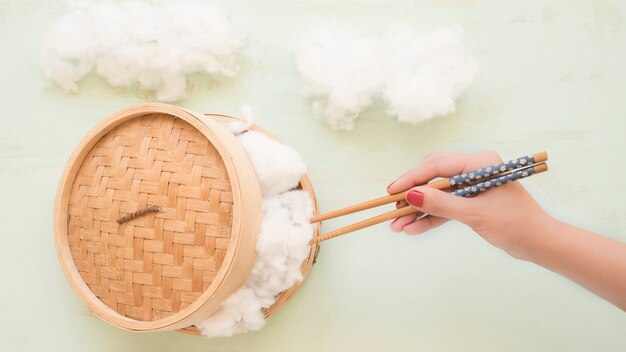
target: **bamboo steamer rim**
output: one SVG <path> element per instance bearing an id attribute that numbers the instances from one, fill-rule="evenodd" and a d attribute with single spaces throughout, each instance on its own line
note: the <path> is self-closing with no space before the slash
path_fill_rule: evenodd
<path id="1" fill-rule="evenodd" d="M 264 317 L 267 319 L 279 310 L 290 300 L 300 287 L 315 263 L 320 250 L 319 242 L 312 243 L 309 254 L 301 266 L 302 280 L 296 283 L 291 287 L 278 295 L 274 304 L 268 308 L 264 310 Z M 313 216 L 318 215 L 318 207 L 313 185 L 308 175 L 305 174 L 300 180 L 299 188 L 310 195 L 313 205 Z M 205 114 L 206 117 L 222 122 L 236 122 L 241 120 L 233 116 L 218 114 Z M 281 140 L 267 130 L 255 124 L 248 129 L 260 132 L 277 141 L 281 142 Z M 202 336 L 200 330 L 195 326 L 191 326 L 178 330 L 180 332 L 192 335 Z M 313 237 L 320 236 L 320 223 L 314 224 L 314 232 Z"/>
<path id="2" fill-rule="evenodd" d="M 106 118 L 89 132 L 73 152 L 62 175 L 55 202 L 55 245 L 62 270 L 73 289 L 94 314 L 111 324 L 124 329 L 134 331 L 157 331 L 174 330 L 188 327 L 204 319 L 220 308 L 221 302 L 240 287 L 250 274 L 256 253 L 255 248 L 256 236 L 259 231 L 262 211 L 262 198 L 257 178 L 247 154 L 235 137 L 223 126 L 200 115 L 172 105 L 152 103 L 133 106 L 114 113 Z M 141 321 L 123 316 L 100 300 L 84 281 L 76 265 L 68 243 L 69 198 L 74 180 L 84 159 L 100 139 L 115 128 L 132 119 L 151 114 L 165 114 L 182 120 L 194 127 L 215 147 L 225 166 L 231 185 L 233 195 L 232 222 L 230 241 L 223 263 L 209 287 L 203 291 L 200 297 L 186 307 L 169 316 L 160 319 Z M 245 188 L 245 203 L 242 197 Z"/>

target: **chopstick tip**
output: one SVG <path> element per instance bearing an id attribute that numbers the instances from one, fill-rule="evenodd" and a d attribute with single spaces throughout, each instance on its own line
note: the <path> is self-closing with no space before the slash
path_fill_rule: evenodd
<path id="1" fill-rule="evenodd" d="M 538 153 L 537 153 L 533 156 L 536 163 L 542 162 L 548 160 L 548 155 L 546 151 L 542 151 Z"/>
<path id="2" fill-rule="evenodd" d="M 535 172 L 538 173 L 543 172 L 548 170 L 548 166 L 547 163 L 543 162 L 535 166 Z"/>

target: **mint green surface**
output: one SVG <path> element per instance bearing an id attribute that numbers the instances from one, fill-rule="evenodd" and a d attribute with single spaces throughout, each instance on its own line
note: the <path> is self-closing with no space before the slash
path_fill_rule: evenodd
<path id="1" fill-rule="evenodd" d="M 194 76 L 192 95 L 177 104 L 201 112 L 239 114 L 242 104 L 253 106 L 259 123 L 300 151 L 308 166 L 323 212 L 384 194 L 385 186 L 429 152 L 495 149 L 508 159 L 546 149 L 550 153 L 550 172 L 523 181 L 526 186 L 551 213 L 574 224 L 626 241 L 625 183 L 626 77 L 626 4 L 615 1 L 305 1 L 222 1 L 236 28 L 248 35 L 245 41 L 244 66 L 237 79 L 211 83 Z M 70 289 L 56 261 L 52 230 L 54 194 L 65 162 L 83 135 L 107 114 L 127 106 L 152 100 L 145 93 L 110 88 L 96 75 L 81 82 L 79 95 L 65 95 L 41 76 L 37 61 L 42 39 L 53 18 L 62 12 L 62 3 L 56 1 L 0 0 L 0 222 L 3 226 L 0 259 L 0 351 L 291 351 L 626 351 L 626 314 L 571 282 L 533 264 L 514 260 L 459 224 L 448 224 L 427 235 L 410 237 L 392 233 L 386 223 L 324 243 L 317 262 L 303 286 L 288 305 L 268 321 L 264 330 L 235 337 L 209 340 L 177 333 L 134 334 L 116 329 L 93 317 Z M 457 113 L 416 126 L 399 124 L 386 115 L 380 102 L 362 115 L 353 133 L 332 132 L 323 121 L 312 119 L 307 101 L 298 94 L 302 83 L 294 67 L 293 48 L 301 31 L 332 18 L 378 30 L 399 19 L 426 30 L 457 23 L 468 29 L 467 43 L 482 67 L 479 76 L 458 102 Z M 323 224 L 327 231 L 357 219 L 349 217 Z"/>

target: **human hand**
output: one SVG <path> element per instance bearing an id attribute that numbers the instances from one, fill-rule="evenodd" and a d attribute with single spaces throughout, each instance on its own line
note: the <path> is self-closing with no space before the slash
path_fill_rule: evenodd
<path id="1" fill-rule="evenodd" d="M 422 185 L 437 177 L 447 177 L 503 162 L 496 152 L 466 153 L 440 153 L 428 155 L 418 166 L 402 175 L 386 189 L 391 195 L 412 188 L 406 198 L 406 202 L 423 212 L 430 215 L 420 219 L 414 214 L 398 218 L 392 222 L 391 227 L 394 232 L 403 231 L 408 234 L 419 234 L 441 225 L 449 220 L 457 220 L 467 225 L 490 243 L 517 258 L 528 259 L 529 250 L 537 240 L 537 229 L 545 226 L 553 220 L 534 200 L 518 181 L 484 192 L 472 198 L 462 198 L 434 188 L 416 185 Z"/>

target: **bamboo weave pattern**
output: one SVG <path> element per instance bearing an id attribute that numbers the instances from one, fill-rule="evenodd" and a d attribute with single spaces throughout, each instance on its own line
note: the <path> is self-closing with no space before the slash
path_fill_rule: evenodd
<path id="1" fill-rule="evenodd" d="M 166 115 L 152 114 L 128 121 L 112 130 L 93 147 L 80 167 L 72 188 L 69 204 L 68 237 L 71 253 L 82 278 L 101 301 L 122 315 L 142 321 L 157 320 L 178 312 L 196 300 L 212 283 L 221 266 L 230 242 L 233 199 L 230 182 L 220 155 L 203 135 L 185 121 Z M 149 206 L 159 206 L 159 212 L 146 214 L 118 225 L 117 219 Z"/>

